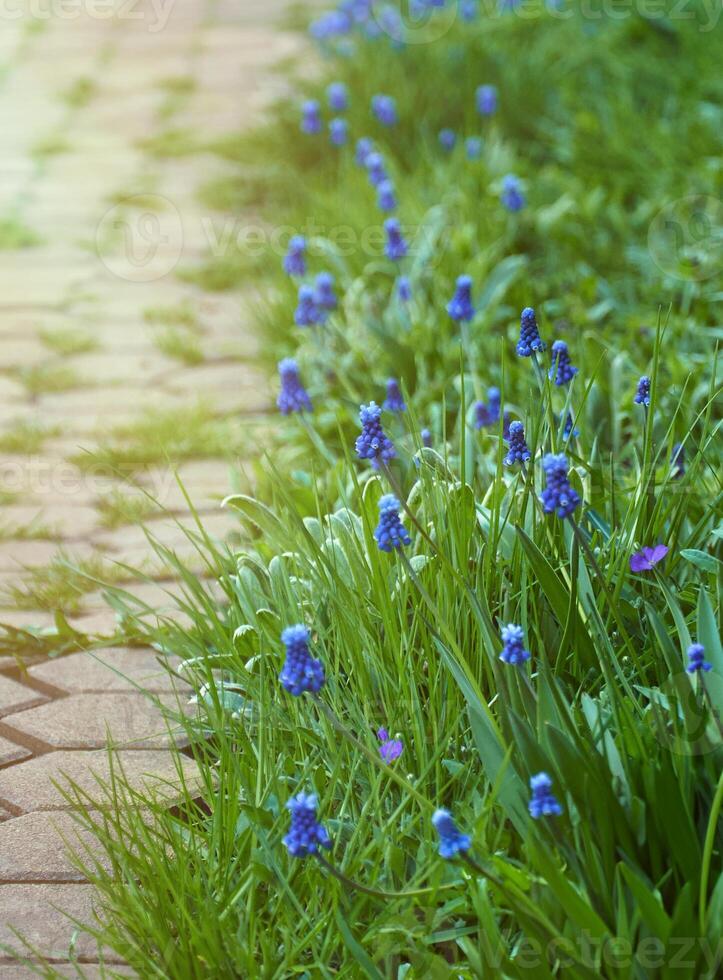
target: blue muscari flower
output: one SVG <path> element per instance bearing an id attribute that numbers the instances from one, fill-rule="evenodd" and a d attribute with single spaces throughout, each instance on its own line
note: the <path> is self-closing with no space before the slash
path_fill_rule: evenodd
<path id="1" fill-rule="evenodd" d="M 387 95 L 380 94 L 373 96 L 371 104 L 373 113 L 382 125 L 389 127 L 395 125 L 398 120 L 396 102 L 394 98 Z"/>
<path id="2" fill-rule="evenodd" d="M 280 637 L 286 648 L 286 659 L 279 677 L 282 686 L 291 694 L 298 697 L 306 691 L 317 693 L 323 685 L 325 680 L 323 664 L 312 657 L 308 648 L 310 635 L 309 631 L 303 624 L 299 624 L 285 628 Z"/>
<path id="3" fill-rule="evenodd" d="M 478 112 L 485 117 L 494 114 L 497 109 L 498 94 L 496 86 L 487 84 L 477 88 L 476 95 L 476 103 Z"/>
<path id="4" fill-rule="evenodd" d="M 404 412 L 406 408 L 397 379 L 391 377 L 386 383 L 386 397 L 382 407 L 388 411 L 395 412 Z"/>
<path id="5" fill-rule="evenodd" d="M 368 157 L 373 151 L 373 143 L 371 139 L 363 137 L 358 139 L 356 144 L 355 161 L 359 166 L 366 166 Z"/>
<path id="6" fill-rule="evenodd" d="M 306 100 L 302 106 L 302 111 L 301 130 L 307 134 L 319 134 L 322 130 L 322 122 L 320 112 L 320 106 L 317 100 Z"/>
<path id="7" fill-rule="evenodd" d="M 331 120 L 329 124 L 330 140 L 333 145 L 338 146 L 342 146 L 346 144 L 348 137 L 348 124 L 345 119 L 338 117 Z"/>
<path id="8" fill-rule="evenodd" d="M 303 276 L 306 272 L 306 263 L 305 259 L 306 245 L 306 241 L 304 237 L 300 235 L 295 235 L 290 240 L 287 253 L 283 261 L 283 268 L 287 275 L 292 276 Z"/>
<path id="9" fill-rule="evenodd" d="M 456 826 L 449 811 L 445 809 L 437 809 L 433 815 L 432 822 L 440 838 L 439 851 L 440 856 L 446 859 L 454 858 L 460 852 L 468 851 L 471 847 L 471 837 L 461 833 Z"/>
<path id="10" fill-rule="evenodd" d="M 387 212 L 395 210 L 397 206 L 397 202 L 395 194 L 395 190 L 392 181 L 387 179 L 378 185 L 377 190 L 377 204 L 380 210 Z"/>
<path id="11" fill-rule="evenodd" d="M 349 105 L 348 92 L 346 85 L 341 82 L 335 82 L 328 85 L 326 92 L 329 106 L 333 112 L 343 112 L 347 110 Z"/>
<path id="12" fill-rule="evenodd" d="M 578 494 L 570 484 L 568 476 L 568 461 L 565 454 L 550 454 L 545 455 L 542 462 L 547 484 L 540 496 L 544 512 L 548 514 L 557 513 L 560 518 L 566 518 L 572 515 L 581 502 Z"/>
<path id="13" fill-rule="evenodd" d="M 481 157 L 483 146 L 483 140 L 479 137 L 468 137 L 465 143 L 466 155 L 469 160 L 475 160 Z"/>
<path id="14" fill-rule="evenodd" d="M 317 798 L 315 794 L 307 794 L 300 792 L 296 797 L 292 797 L 285 806 L 291 812 L 291 826 L 289 832 L 284 836 L 283 841 L 290 855 L 301 858 L 317 853 L 319 847 L 331 849 L 331 841 L 326 830 L 317 820 Z"/>
<path id="15" fill-rule="evenodd" d="M 363 430 L 356 440 L 355 447 L 359 459 L 370 459 L 375 470 L 379 468 L 380 462 L 386 464 L 396 457 L 396 451 L 392 442 L 385 434 L 380 420 L 381 414 L 381 408 L 372 401 L 369 405 L 360 407 L 359 417 Z"/>
<path id="16" fill-rule="evenodd" d="M 407 276 L 403 275 L 398 277 L 396 287 L 397 296 L 400 301 L 405 303 L 410 301 L 412 295 L 410 282 Z"/>
<path id="17" fill-rule="evenodd" d="M 365 163 L 370 183 L 375 187 L 379 187 L 382 183 L 388 179 L 383 158 L 380 153 L 372 151 L 367 155 Z"/>
<path id="18" fill-rule="evenodd" d="M 563 808 L 552 792 L 552 780 L 544 771 L 530 777 L 530 785 L 532 796 L 528 805 L 529 813 L 535 820 L 543 816 L 562 815 Z"/>
<path id="19" fill-rule="evenodd" d="M 575 439 L 579 434 L 579 428 L 575 427 L 571 412 L 568 411 L 563 430 L 563 438 L 565 441 L 569 440 L 571 436 Z M 557 418 L 558 424 L 561 419 L 561 415 Z"/>
<path id="20" fill-rule="evenodd" d="M 530 460 L 531 454 L 526 443 L 524 429 L 522 422 L 518 421 L 512 421 L 509 426 L 509 446 L 507 455 L 503 459 L 504 465 L 511 466 L 517 463 L 524 463 Z"/>
<path id="21" fill-rule="evenodd" d="M 677 442 L 672 448 L 670 462 L 673 469 L 672 477 L 676 480 L 685 475 L 685 448 L 683 443 Z"/>
<path id="22" fill-rule="evenodd" d="M 456 134 L 451 128 L 443 128 L 438 135 L 439 143 L 445 151 L 450 151 L 454 148 L 456 141 Z"/>
<path id="23" fill-rule="evenodd" d="M 478 13 L 477 0 L 460 0 L 459 9 L 460 15 L 463 22 L 470 22 L 476 19 Z"/>
<path id="24" fill-rule="evenodd" d="M 650 391 L 651 381 L 650 377 L 644 375 L 640 377 L 637 386 L 636 393 L 634 397 L 634 402 L 649 408 L 650 402 Z"/>
<path id="25" fill-rule="evenodd" d="M 299 326 L 304 327 L 315 325 L 324 321 L 324 313 L 316 306 L 314 288 L 305 284 L 300 286 L 298 296 L 298 304 L 294 316 L 295 323 Z"/>
<path id="26" fill-rule="evenodd" d="M 323 41 L 332 39 L 347 34 L 352 28 L 352 20 L 350 16 L 344 12 L 339 10 L 335 10 L 326 13 L 311 23 L 309 30 L 310 35 L 317 41 Z"/>
<path id="27" fill-rule="evenodd" d="M 554 378 L 554 382 L 556 386 L 562 386 L 568 384 L 578 372 L 577 368 L 573 366 L 570 360 L 567 344 L 563 340 L 558 340 L 553 343 L 551 350 L 551 367 L 548 375 L 551 380 Z"/>
<path id="28" fill-rule="evenodd" d="M 501 394 L 499 388 L 491 386 L 488 390 L 488 403 L 480 401 L 475 403 L 475 428 L 480 429 L 484 427 L 494 426 L 498 424 L 500 420 L 501 410 Z M 503 419 L 503 438 L 507 439 L 509 436 L 509 413 L 505 411 Z"/>
<path id="29" fill-rule="evenodd" d="M 521 321 L 520 338 L 517 344 L 516 351 L 519 357 L 530 357 L 533 353 L 544 352 L 546 348 L 546 344 L 541 340 L 537 323 L 534 309 L 529 307 L 524 309 L 521 314 Z"/>
<path id="30" fill-rule="evenodd" d="M 428 448 L 432 446 L 432 435 L 431 431 L 427 428 L 422 428 L 420 435 L 423 446 Z"/>
<path id="31" fill-rule="evenodd" d="M 385 247 L 385 255 L 391 260 L 396 261 L 400 260 L 406 256 L 408 251 L 408 246 L 402 234 L 398 220 L 394 218 L 389 218 L 384 224 L 387 239 Z"/>
<path id="32" fill-rule="evenodd" d="M 457 278 L 455 292 L 447 307 L 447 312 L 452 319 L 459 322 L 472 320 L 476 312 L 472 303 L 471 295 L 472 281 L 471 277 L 467 275 L 462 275 Z"/>
<path id="33" fill-rule="evenodd" d="M 334 278 L 329 272 L 322 272 L 317 275 L 315 282 L 314 299 L 315 306 L 322 310 L 333 310 L 337 308 L 338 301 L 334 291 Z"/>
<path id="34" fill-rule="evenodd" d="M 500 200 L 504 207 L 511 212 L 516 212 L 522 209 L 526 205 L 526 200 L 522 192 L 519 180 L 515 175 L 509 174 L 503 178 Z"/>
<path id="35" fill-rule="evenodd" d="M 301 383 L 297 362 L 290 357 L 279 361 L 278 367 L 281 384 L 281 389 L 277 399 L 277 405 L 282 414 L 286 415 L 297 412 L 312 411 L 312 404 L 308 394 Z"/>
<path id="36" fill-rule="evenodd" d="M 508 624 L 502 627 L 501 633 L 501 637 L 503 644 L 503 649 L 500 655 L 499 659 L 507 664 L 515 666 L 520 666 L 530 658 L 530 652 L 524 648 L 524 634 L 522 628 L 518 625 L 512 624 Z"/>
<path id="37" fill-rule="evenodd" d="M 707 672 L 712 669 L 712 664 L 705 660 L 705 648 L 702 644 L 694 643 L 687 649 L 688 662 L 687 671 L 691 674 L 702 671 Z"/>
<path id="38" fill-rule="evenodd" d="M 390 552 L 395 549 L 400 549 L 411 544 L 411 539 L 408 532 L 402 523 L 399 516 L 400 504 L 397 498 L 392 494 L 386 494 L 379 501 L 379 511 L 380 515 L 379 522 L 374 532 L 374 537 L 381 551 Z"/>

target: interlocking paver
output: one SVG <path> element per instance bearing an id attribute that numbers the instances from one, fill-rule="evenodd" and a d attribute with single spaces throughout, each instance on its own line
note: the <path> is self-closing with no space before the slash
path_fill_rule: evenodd
<path id="1" fill-rule="evenodd" d="M 0 717 L 40 704 L 47 700 L 46 696 L 5 676 L 0 675 Z"/>
<path id="2" fill-rule="evenodd" d="M 9 819 L 0 825 L 0 882 L 24 882 L 53 881 L 65 882 L 84 881 L 84 877 L 71 860 L 70 853 L 77 853 L 83 861 L 90 856 L 94 859 L 100 859 L 102 851 L 95 838 L 82 828 L 70 813 L 62 811 L 53 812 L 39 811 Z"/>
<path id="3" fill-rule="evenodd" d="M 16 761 L 26 758 L 31 755 L 30 751 L 22 746 L 0 736 L 0 767 Z"/>
<path id="4" fill-rule="evenodd" d="M 103 967 L 85 962 L 77 966 L 71 963 L 66 964 L 54 962 L 52 968 L 55 974 L 64 977 L 74 978 L 74 980 L 110 980 L 117 976 L 128 976 L 133 977 L 138 975 L 130 968 L 117 963 L 109 964 Z M 38 980 L 39 973 L 27 966 L 0 961 L 0 980 Z"/>
<path id="5" fill-rule="evenodd" d="M 82 693 L 131 692 L 139 687 L 152 692 L 167 692 L 183 686 L 183 682 L 171 674 L 162 664 L 166 663 L 171 670 L 177 670 L 181 662 L 179 657 L 162 658 L 156 651 L 132 648 L 109 648 L 75 654 L 34 666 L 27 672 L 31 678 L 51 685 L 69 693 Z"/>
<path id="6" fill-rule="evenodd" d="M 119 747 L 130 749 L 142 749 L 163 747 L 184 741 L 175 724 L 170 732 L 162 709 L 149 698 L 140 693 L 116 693 L 112 694 L 74 694 L 62 699 L 51 701 L 36 708 L 5 716 L 2 722 L 6 727 L 54 747 L 86 749 L 103 748 L 109 741 Z M 173 694 L 154 696 L 169 710 L 178 710 L 178 700 Z"/>
<path id="7" fill-rule="evenodd" d="M 103 804 L 100 783 L 108 783 L 111 769 L 108 752 L 101 750 L 80 751 L 62 750 L 37 757 L 0 771 L 0 805 L 20 811 L 71 809 L 71 806 L 54 783 L 67 786 L 71 780 L 81 789 L 95 796 L 99 805 Z M 197 776 L 197 769 L 193 761 L 183 756 L 176 760 L 165 750 L 133 750 L 116 753 L 115 758 L 124 771 L 128 783 L 135 788 L 171 801 L 178 796 L 178 777 L 176 762 L 180 764 L 187 781 L 192 785 Z"/>

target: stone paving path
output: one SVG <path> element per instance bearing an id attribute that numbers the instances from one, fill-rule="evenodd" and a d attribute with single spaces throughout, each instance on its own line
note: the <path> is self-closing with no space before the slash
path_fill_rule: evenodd
<path id="1" fill-rule="evenodd" d="M 0 946 L 0 979 L 35 975 L 28 966 L 15 965 L 1 947 L 21 948 L 14 931 L 21 931 L 61 976 L 101 976 L 98 949 L 81 933 L 72 949 L 83 973 L 67 962 L 74 928 L 62 912 L 86 922 L 92 917 L 92 890 L 69 862 L 57 832 L 72 837 L 73 820 L 55 783 L 66 775 L 88 789 L 109 769 L 105 743 L 110 732 L 132 783 L 146 785 L 175 776 L 160 706 L 185 700 L 151 650 L 115 647 L 116 619 L 92 579 L 128 579 L 120 564 L 143 566 L 151 581 L 128 580 L 127 589 L 154 607 L 167 608 L 173 585 L 169 570 L 151 555 L 139 518 L 169 547 L 188 552 L 188 541 L 169 516 L 190 522 L 186 502 L 156 442 L 169 437 L 182 480 L 210 533 L 222 538 L 234 523 L 217 508 L 240 465 L 233 448 L 263 423 L 271 388 L 253 367 L 254 344 L 243 322 L 248 284 L 231 293 L 208 294 L 176 275 L 200 261 L 228 218 L 205 210 L 196 194 L 199 183 L 225 171 L 223 162 L 210 154 L 158 158 L 146 142 L 162 133 L 202 133 L 206 139 L 236 131 L 259 114 L 285 83 L 271 67 L 302 51 L 302 42 L 276 25 L 286 0 L 115 0 L 115 16 L 108 18 L 108 4 L 83 0 L 77 4 L 12 4 L 0 16 L 0 419 Z M 58 608 L 77 631 L 97 639 L 94 650 L 51 659 L 38 653 L 31 631 L 54 630 Z M 112 473 L 89 453 L 113 445 Z M 151 493 L 167 511 L 151 507 L 139 486 Z M 154 693 L 158 705 L 138 691 L 137 684 Z"/>

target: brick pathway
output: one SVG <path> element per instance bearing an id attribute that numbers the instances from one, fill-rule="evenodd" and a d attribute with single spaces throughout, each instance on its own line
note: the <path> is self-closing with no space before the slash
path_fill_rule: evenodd
<path id="1" fill-rule="evenodd" d="M 302 51 L 302 42 L 273 25 L 289 0 L 161 0 L 114 4 L 125 13 L 108 20 L 107 5 L 84 0 L 77 4 L 10 4 L 22 16 L 0 14 L 0 129 L 3 135 L 0 190 L 0 505 L 0 730 L 0 943 L 18 949 L 17 929 L 65 976 L 78 975 L 67 961 L 74 928 L 59 910 L 82 921 L 91 919 L 93 896 L 65 855 L 58 833 L 72 834 L 73 820 L 54 782 L 66 775 L 91 790 L 96 774 L 107 773 L 106 737 L 111 733 L 131 782 L 150 787 L 175 773 L 160 707 L 185 702 L 150 650 L 103 647 L 50 660 L 38 654 L 27 629 L 53 628 L 56 607 L 83 634 L 113 638 L 117 624 L 99 589 L 58 562 L 57 555 L 96 576 L 122 575 L 115 562 L 143 565 L 153 582 L 128 581 L 127 588 L 154 607 L 168 607 L 169 572 L 150 552 L 139 517 L 170 547 L 188 551 L 187 541 L 166 513 L 152 511 L 135 483 L 147 488 L 172 515 L 184 521 L 186 503 L 156 446 L 147 444 L 157 429 L 175 439 L 182 479 L 210 532 L 221 538 L 234 523 L 217 509 L 239 462 L 225 450 L 224 433 L 255 429 L 269 405 L 269 386 L 250 363 L 255 347 L 243 327 L 244 291 L 209 295 L 176 274 L 197 264 L 224 225 L 222 216 L 204 209 L 196 194 L 199 183 L 225 171 L 223 162 L 209 154 L 160 158 L 148 150 L 148 139 L 175 133 L 211 139 L 239 129 L 284 88 L 272 65 Z M 84 452 L 112 444 L 134 483 L 102 469 Z M 97 947 L 81 934 L 72 953 L 88 977 L 100 976 Z M 0 952 L 0 980 L 33 975 Z"/>

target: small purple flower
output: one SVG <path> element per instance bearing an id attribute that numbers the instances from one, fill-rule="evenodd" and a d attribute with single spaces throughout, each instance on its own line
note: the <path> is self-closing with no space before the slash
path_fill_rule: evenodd
<path id="1" fill-rule="evenodd" d="M 707 672 L 712 669 L 712 664 L 705 660 L 705 649 L 703 645 L 698 643 L 694 643 L 687 650 L 688 663 L 687 670 L 691 674 L 702 671 Z"/>
<path id="2" fill-rule="evenodd" d="M 302 110 L 301 131 L 307 134 L 312 135 L 320 133 L 323 129 L 319 103 L 315 100 L 307 100 L 302 105 Z"/>
<path id="3" fill-rule="evenodd" d="M 317 307 L 322 310 L 333 310 L 337 308 L 338 301 L 334 291 L 334 278 L 329 272 L 322 272 L 317 275 L 315 282 L 314 297 L 314 302 Z"/>
<path id="4" fill-rule="evenodd" d="M 526 205 L 526 200 L 521 188 L 520 182 L 516 176 L 509 174 L 503 178 L 500 200 L 504 207 L 511 212 L 516 212 L 522 209 Z"/>
<path id="5" fill-rule="evenodd" d="M 452 129 L 444 128 L 439 133 L 438 137 L 441 147 L 447 152 L 451 152 L 454 148 L 456 141 L 456 134 Z"/>
<path id="6" fill-rule="evenodd" d="M 408 532 L 402 523 L 399 515 L 400 505 L 399 500 L 392 494 L 388 494 L 381 497 L 379 501 L 379 511 L 380 515 L 379 522 L 374 532 L 374 537 L 381 551 L 390 552 L 411 544 L 411 539 Z"/>
<path id="7" fill-rule="evenodd" d="M 442 809 L 437 809 L 432 818 L 432 822 L 440 838 L 439 852 L 440 856 L 446 859 L 454 858 L 460 852 L 468 851 L 471 847 L 471 839 L 469 835 L 462 834 L 457 828 L 449 811 Z"/>
<path id="8" fill-rule="evenodd" d="M 683 443 L 675 443 L 672 449 L 670 462 L 673 469 L 672 478 L 679 479 L 683 477 L 686 471 L 685 466 L 685 447 Z"/>
<path id="9" fill-rule="evenodd" d="M 372 186 L 379 187 L 384 181 L 388 180 L 383 158 L 381 154 L 373 151 L 367 155 L 365 163 L 369 180 Z"/>
<path id="10" fill-rule="evenodd" d="M 470 321 L 474 316 L 476 311 L 472 303 L 471 295 L 472 281 L 470 275 L 460 275 L 456 281 L 455 293 L 447 306 L 447 312 L 452 319 L 458 322 L 463 322 Z"/>
<path id="11" fill-rule="evenodd" d="M 494 114 L 497 110 L 498 96 L 497 88 L 493 85 L 486 84 L 478 87 L 476 91 L 476 104 L 478 112 L 484 116 L 489 116 Z"/>
<path id="12" fill-rule="evenodd" d="M 333 112 L 343 112 L 347 110 L 349 105 L 348 92 L 346 85 L 341 82 L 335 82 L 328 85 L 326 92 L 329 106 Z"/>
<path id="13" fill-rule="evenodd" d="M 373 96 L 371 104 L 373 113 L 382 125 L 389 127 L 394 126 L 398 120 L 396 102 L 394 98 L 387 95 L 380 94 Z"/>
<path id="14" fill-rule="evenodd" d="M 469 160 L 476 160 L 480 158 L 482 154 L 483 142 L 481 138 L 477 137 L 469 137 L 465 143 L 466 155 Z"/>
<path id="15" fill-rule="evenodd" d="M 564 424 L 563 431 L 563 439 L 567 442 L 571 437 L 576 439 L 579 434 L 579 428 L 575 426 L 571 412 L 568 411 Z M 558 417 L 558 422 L 562 421 L 562 416 L 561 413 Z"/>
<path id="16" fill-rule="evenodd" d="M 346 144 L 348 137 L 348 123 L 344 118 L 336 117 L 329 122 L 330 142 L 336 146 L 342 146 Z"/>
<path id="17" fill-rule="evenodd" d="M 517 463 L 525 463 L 530 460 L 531 454 L 526 443 L 524 429 L 522 422 L 518 421 L 511 421 L 509 428 L 509 447 L 507 455 L 503 459 L 504 465 L 511 466 Z"/>
<path id="18" fill-rule="evenodd" d="M 377 737 L 381 743 L 379 750 L 382 759 L 389 764 L 399 758 L 403 751 L 403 744 L 401 740 L 397 739 L 390 739 L 387 730 L 382 726 L 377 733 Z"/>
<path id="19" fill-rule="evenodd" d="M 290 855 L 301 858 L 317 853 L 319 847 L 331 849 L 331 841 L 326 830 L 317 820 L 317 798 L 315 794 L 306 794 L 302 792 L 287 802 L 286 807 L 291 812 L 291 826 L 283 841 Z"/>
<path id="20" fill-rule="evenodd" d="M 377 205 L 381 211 L 386 212 L 395 210 L 397 206 L 397 202 L 393 183 L 387 179 L 378 185 L 377 190 Z"/>
<path id="21" fill-rule="evenodd" d="M 399 301 L 405 303 L 410 301 L 412 296 L 411 287 L 409 278 L 403 275 L 398 277 L 396 284 L 396 294 Z"/>
<path id="22" fill-rule="evenodd" d="M 537 323 L 534 309 L 528 307 L 522 310 L 520 336 L 516 349 L 518 356 L 525 357 L 530 357 L 534 353 L 544 352 L 546 349 L 546 344 L 541 340 Z"/>
<path id="23" fill-rule="evenodd" d="M 541 772 L 531 777 L 530 784 L 532 795 L 528 805 L 529 813 L 535 820 L 545 816 L 557 816 L 562 814 L 563 808 L 552 792 L 552 781 L 547 773 Z"/>
<path id="24" fill-rule="evenodd" d="M 578 369 L 572 365 L 569 355 L 567 344 L 561 340 L 556 340 L 553 344 L 551 350 L 551 365 L 548 376 L 551 380 L 554 379 L 555 386 L 562 386 L 568 384 L 578 372 Z"/>
<path id="25" fill-rule="evenodd" d="M 355 162 L 360 166 L 366 167 L 368 157 L 373 151 L 373 143 L 371 139 L 364 137 L 357 140 L 355 154 Z"/>
<path id="26" fill-rule="evenodd" d="M 630 567 L 633 572 L 640 572 L 650 570 L 661 561 L 662 561 L 669 551 L 669 549 L 666 545 L 660 544 L 652 547 L 648 546 L 644 547 L 638 552 L 634 554 L 630 557 Z"/>
<path id="27" fill-rule="evenodd" d="M 306 327 L 316 325 L 324 321 L 324 312 L 317 307 L 315 299 L 315 289 L 309 285 L 305 284 L 300 286 L 298 296 L 298 304 L 294 314 L 294 320 L 297 325 L 301 327 Z"/>
<path id="28" fill-rule="evenodd" d="M 281 635 L 281 639 L 286 649 L 286 657 L 284 665 L 279 677 L 282 686 L 290 693 L 296 697 L 301 696 L 306 690 L 316 694 L 321 688 L 325 681 L 324 669 L 321 661 L 312 657 L 308 647 L 310 636 L 309 630 L 301 623 L 284 629 Z"/>
<path id="29" fill-rule="evenodd" d="M 432 445 L 432 435 L 431 431 L 427 428 L 423 428 L 420 433 L 420 437 L 422 442 L 423 447 L 430 448 Z"/>
<path id="30" fill-rule="evenodd" d="M 301 383 L 297 362 L 290 357 L 279 361 L 278 367 L 281 384 L 281 389 L 277 399 L 277 405 L 282 414 L 286 415 L 297 412 L 312 411 L 312 404 L 308 394 Z"/>
<path id="31" fill-rule="evenodd" d="M 564 454 L 546 454 L 542 460 L 542 464 L 546 479 L 546 487 L 540 495 L 544 513 L 549 514 L 556 513 L 561 518 L 571 517 L 581 502 L 578 494 L 570 484 L 568 474 L 568 460 Z"/>
<path id="32" fill-rule="evenodd" d="M 503 644 L 503 649 L 499 658 L 504 663 L 515 666 L 519 666 L 526 662 L 531 656 L 530 652 L 524 648 L 524 634 L 521 626 L 513 624 L 508 624 L 502 627 L 501 633 L 501 637 Z"/>
<path id="33" fill-rule="evenodd" d="M 386 397 L 382 407 L 387 411 L 400 413 L 406 411 L 406 408 L 397 379 L 391 377 L 386 383 Z"/>
<path id="34" fill-rule="evenodd" d="M 638 382 L 635 396 L 634 397 L 634 403 L 649 407 L 650 403 L 650 395 L 651 379 L 647 376 L 641 376 Z"/>
<path id="35" fill-rule="evenodd" d="M 381 422 L 381 408 L 372 401 L 369 405 L 360 407 L 359 417 L 363 430 L 356 440 L 355 447 L 359 459 L 369 459 L 375 469 L 379 469 L 380 463 L 386 464 L 396 457 L 396 451 L 393 444 L 385 434 Z"/>
<path id="36" fill-rule="evenodd" d="M 306 241 L 304 237 L 300 235 L 295 235 L 290 239 L 287 253 L 283 261 L 283 268 L 286 274 L 293 277 L 306 275 L 306 263 L 305 259 L 306 247 Z"/>
<path id="37" fill-rule="evenodd" d="M 407 255 L 408 247 L 406 242 L 402 234 L 400 225 L 397 219 L 391 218 L 384 222 L 384 227 L 387 239 L 385 247 L 385 254 L 391 261 L 399 261 Z"/>

